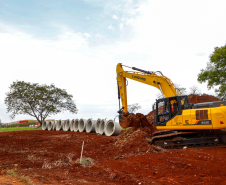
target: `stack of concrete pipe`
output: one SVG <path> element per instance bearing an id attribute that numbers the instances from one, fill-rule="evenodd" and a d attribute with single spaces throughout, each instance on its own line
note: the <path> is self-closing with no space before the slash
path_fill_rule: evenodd
<path id="1" fill-rule="evenodd" d="M 82 119 L 64 120 L 48 121 L 44 121 L 44 123 L 42 125 L 42 130 L 46 130 L 51 131 L 51 130 L 62 131 L 70 131 L 79 132 L 96 133 L 102 135 L 111 136 L 115 136 L 119 135 L 121 131 L 121 125 L 120 127 L 119 123 L 115 122 L 112 120 L 100 119 L 94 120 L 91 118 L 89 119 Z"/>

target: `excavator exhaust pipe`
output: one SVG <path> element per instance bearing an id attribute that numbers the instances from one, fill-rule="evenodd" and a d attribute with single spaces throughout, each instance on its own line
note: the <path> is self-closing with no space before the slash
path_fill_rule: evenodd
<path id="1" fill-rule="evenodd" d="M 87 120 L 86 128 L 86 132 L 88 133 L 92 133 L 96 131 L 95 130 L 96 120 L 92 120 L 92 118 L 91 118 Z"/>

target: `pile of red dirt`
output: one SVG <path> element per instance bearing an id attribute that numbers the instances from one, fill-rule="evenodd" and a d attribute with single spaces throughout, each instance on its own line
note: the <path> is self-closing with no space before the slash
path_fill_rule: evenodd
<path id="1" fill-rule="evenodd" d="M 152 135 L 156 130 L 156 129 L 153 123 L 155 122 L 150 122 L 148 121 L 146 116 L 140 113 L 132 114 L 128 113 L 123 115 L 122 114 L 123 120 L 120 124 L 123 128 L 133 127 L 134 130 L 133 131 L 137 130 L 139 128 L 143 128 L 143 132 L 145 129 L 145 133 L 147 130 L 150 136 L 151 135 L 152 137 Z M 148 128 L 148 129 L 146 128 L 147 126 Z"/>
<path id="2" fill-rule="evenodd" d="M 152 125 L 155 125 L 155 115 L 156 113 L 154 109 L 153 111 L 149 112 L 146 116 L 147 121 Z"/>
<path id="3" fill-rule="evenodd" d="M 116 140 L 115 145 L 125 152 L 127 151 L 140 152 L 146 152 L 153 148 L 149 143 L 150 143 L 149 137 L 150 138 L 152 133 L 150 129 L 151 128 L 146 127 L 136 128 L 138 127 L 133 127 L 129 129 L 128 129 L 119 135 Z"/>
<path id="4" fill-rule="evenodd" d="M 149 126 L 149 122 L 148 124 L 146 117 L 143 114 L 139 113 L 133 114 L 127 113 L 122 115 L 123 118 L 123 122 L 121 125 L 123 125 L 124 126 L 124 124 L 123 124 L 124 122 L 125 124 L 125 128 L 133 126 L 134 127 L 142 127 Z"/>
<path id="5" fill-rule="evenodd" d="M 200 95 L 189 94 L 191 95 L 188 95 L 188 99 L 190 103 L 197 104 L 195 103 L 210 102 L 219 101 L 221 100 L 217 97 L 210 95 L 206 94 Z"/>
<path id="6" fill-rule="evenodd" d="M 115 156 L 115 160 L 133 156 L 149 154 L 150 153 L 160 153 L 167 152 L 167 150 L 157 146 L 151 145 L 151 135 L 152 133 L 150 129 L 151 128 L 145 127 L 140 128 L 132 127 L 122 133 L 118 136 L 114 145 L 116 145 L 117 148 L 118 146 L 118 151 L 122 154 L 116 157 Z"/>

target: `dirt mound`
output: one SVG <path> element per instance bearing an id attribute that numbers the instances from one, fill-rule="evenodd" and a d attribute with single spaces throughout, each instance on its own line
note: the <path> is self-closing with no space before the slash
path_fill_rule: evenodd
<path id="1" fill-rule="evenodd" d="M 146 115 L 147 122 L 148 121 L 151 125 L 155 125 L 155 116 L 156 112 L 154 110 L 150 112 Z"/>
<path id="2" fill-rule="evenodd" d="M 197 104 L 195 103 L 210 102 L 219 101 L 221 100 L 217 97 L 210 95 L 206 94 L 200 95 L 189 94 L 191 95 L 188 95 L 188 99 L 190 103 Z"/>
<path id="3" fill-rule="evenodd" d="M 149 122 L 146 116 L 140 113 L 134 114 L 127 113 L 127 114 L 122 115 L 123 119 L 123 121 L 119 124 L 124 128 L 133 127 L 133 129 L 137 130 L 137 128 L 142 128 L 142 130 L 146 132 L 150 135 L 152 136 L 153 134 L 156 130 L 155 126 L 153 121 L 151 121 Z"/>
<path id="4" fill-rule="evenodd" d="M 146 118 L 143 114 L 139 113 L 135 114 L 127 113 L 122 115 L 123 119 L 123 122 L 121 125 L 124 127 L 124 124 L 123 123 L 125 123 L 125 128 L 133 126 L 131 127 L 142 127 L 149 126 L 149 124 L 146 119 Z"/>
<path id="5" fill-rule="evenodd" d="M 131 127 L 119 135 L 116 140 L 115 145 L 120 148 L 123 153 L 127 153 L 130 152 L 134 153 L 139 154 L 147 153 L 151 151 L 157 151 L 156 146 L 153 146 L 149 143 L 151 143 L 151 137 L 153 132 L 151 131 L 150 127 L 143 127 L 139 128 L 135 127 Z M 160 147 L 159 150 L 160 152 Z"/>

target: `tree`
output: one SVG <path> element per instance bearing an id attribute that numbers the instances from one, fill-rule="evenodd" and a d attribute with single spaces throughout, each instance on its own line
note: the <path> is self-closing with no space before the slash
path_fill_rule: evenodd
<path id="1" fill-rule="evenodd" d="M 177 89 L 178 89 L 182 96 L 183 95 L 187 94 L 186 88 L 180 86 L 182 85 L 176 83 L 174 84 Z"/>
<path id="2" fill-rule="evenodd" d="M 198 75 L 198 82 L 202 83 L 207 81 L 207 88 L 210 89 L 216 87 L 214 86 L 218 86 L 219 87 L 215 89 L 215 91 L 220 99 L 226 100 L 226 45 L 221 47 L 216 47 L 214 48 L 214 52 L 209 56 L 210 60 L 207 64 L 207 65 L 206 69 L 201 69 L 201 71 Z"/>
<path id="3" fill-rule="evenodd" d="M 10 92 L 6 93 L 5 103 L 7 107 L 7 113 L 11 113 L 10 117 L 13 119 L 16 115 L 21 114 L 29 115 L 35 117 L 41 125 L 47 116 L 54 115 L 67 110 L 72 113 L 76 114 L 78 110 L 76 106 L 74 101 L 72 100 L 73 96 L 68 94 L 64 89 L 57 88 L 54 84 L 49 85 L 40 85 L 37 83 L 32 83 L 21 81 L 17 81 L 10 85 Z"/>
<path id="4" fill-rule="evenodd" d="M 135 104 L 128 105 L 128 112 L 131 113 L 135 113 L 135 111 L 140 109 L 142 107 L 138 104 L 140 103 L 133 103 Z"/>
<path id="5" fill-rule="evenodd" d="M 195 85 L 192 86 L 188 89 L 190 90 L 189 94 L 197 95 L 201 94 L 201 91 L 199 87 Z"/>

